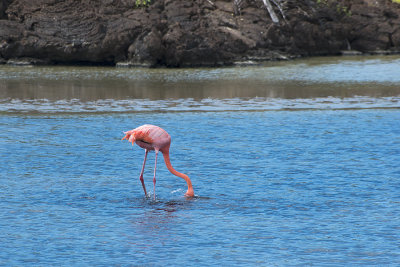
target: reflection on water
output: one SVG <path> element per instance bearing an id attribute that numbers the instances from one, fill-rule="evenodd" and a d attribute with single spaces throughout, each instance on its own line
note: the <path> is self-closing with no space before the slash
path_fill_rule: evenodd
<path id="1" fill-rule="evenodd" d="M 271 99 L 318 99 L 317 104 L 334 98 L 370 97 L 367 103 L 377 98 L 380 104 L 385 103 L 391 107 L 398 106 L 400 91 L 400 58 L 394 56 L 378 57 L 367 57 L 316 58 L 286 62 L 272 62 L 256 67 L 241 67 L 210 69 L 206 68 L 194 69 L 125 69 L 106 67 L 23 67 L 0 66 L 0 100 L 3 107 L 1 111 L 42 111 L 52 112 L 52 110 L 78 111 L 126 111 L 138 106 L 137 112 L 149 107 L 163 111 L 165 106 L 177 108 L 181 105 L 184 110 L 204 105 L 207 111 L 211 99 L 215 101 L 214 106 L 224 102 L 223 109 L 236 109 L 238 98 L 246 101 L 239 106 L 264 102 L 264 109 L 269 109 Z M 287 104 L 283 103 L 278 105 L 287 109 Z M 73 106 L 72 110 L 67 106 Z"/>
<path id="2" fill-rule="evenodd" d="M 259 111 L 276 110 L 329 109 L 357 109 L 380 108 L 400 108 L 400 97 L 367 97 L 355 96 L 346 98 L 330 97 L 321 98 L 301 99 L 263 98 L 264 97 L 248 98 L 212 99 L 208 98 L 199 100 L 189 99 L 176 99 L 158 100 L 138 99 L 118 100 L 110 99 L 90 101 L 83 102 L 77 99 L 50 101 L 46 99 L 28 100 L 12 100 L 8 99 L 0 100 L 0 112 L 31 112 L 50 113 L 109 112 L 173 112 L 196 111 Z"/>

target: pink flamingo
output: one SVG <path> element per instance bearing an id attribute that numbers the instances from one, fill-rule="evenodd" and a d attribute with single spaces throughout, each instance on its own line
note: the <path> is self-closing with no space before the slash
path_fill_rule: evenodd
<path id="1" fill-rule="evenodd" d="M 188 189 L 184 196 L 190 197 L 194 197 L 194 192 L 191 181 L 188 176 L 175 170 L 172 166 L 170 160 L 169 154 L 169 150 L 171 142 L 171 136 L 163 129 L 157 126 L 151 125 L 146 124 L 139 127 L 130 131 L 124 132 L 125 136 L 121 139 L 124 140 L 126 139 L 134 145 L 135 143 L 145 150 L 144 160 L 140 176 L 140 180 L 142 184 L 144 192 L 147 197 L 147 194 L 144 182 L 143 176 L 147 155 L 149 150 L 155 150 L 155 157 L 154 176 L 153 180 L 154 190 L 154 199 L 155 197 L 156 171 L 157 164 L 157 160 L 158 152 L 161 151 L 164 157 L 165 164 L 170 172 L 175 175 L 184 179 L 187 183 Z"/>

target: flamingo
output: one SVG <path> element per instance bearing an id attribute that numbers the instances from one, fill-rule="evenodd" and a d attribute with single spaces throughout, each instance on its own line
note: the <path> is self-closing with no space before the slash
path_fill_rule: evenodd
<path id="1" fill-rule="evenodd" d="M 135 143 L 142 148 L 145 149 L 145 154 L 141 172 L 140 175 L 140 179 L 145 195 L 147 196 L 146 188 L 144 182 L 143 175 L 148 152 L 154 149 L 155 153 L 155 157 L 154 174 L 153 180 L 154 192 L 154 199 L 155 197 L 156 171 L 157 164 L 157 160 L 158 152 L 161 151 L 163 155 L 165 163 L 169 171 L 176 176 L 182 178 L 186 181 L 188 188 L 187 192 L 185 194 L 186 197 L 194 197 L 194 192 L 190 178 L 186 175 L 175 170 L 172 166 L 170 161 L 169 152 L 171 141 L 171 136 L 163 129 L 157 126 L 151 125 L 146 124 L 129 131 L 123 133 L 126 135 L 121 139 L 124 140 L 126 139 L 134 145 Z"/>

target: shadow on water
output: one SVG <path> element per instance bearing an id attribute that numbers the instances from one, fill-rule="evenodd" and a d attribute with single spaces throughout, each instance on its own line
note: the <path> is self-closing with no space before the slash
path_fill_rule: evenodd
<path id="1" fill-rule="evenodd" d="M 141 203 L 146 207 L 156 207 L 167 205 L 182 205 L 192 200 L 192 198 L 187 198 L 183 196 L 178 199 L 172 199 L 174 200 L 161 198 L 157 195 L 155 199 L 154 196 L 150 194 L 150 195 L 142 197 L 141 199 Z"/>
<path id="2" fill-rule="evenodd" d="M 157 196 L 155 200 L 152 195 L 140 198 L 130 199 L 129 202 L 137 204 L 144 208 L 153 209 L 154 211 L 158 211 L 175 212 L 175 211 L 185 209 L 193 204 L 198 201 L 206 200 L 210 200 L 213 198 L 207 197 L 198 196 L 190 197 L 186 197 L 182 196 L 181 198 L 177 199 L 162 199 Z"/>

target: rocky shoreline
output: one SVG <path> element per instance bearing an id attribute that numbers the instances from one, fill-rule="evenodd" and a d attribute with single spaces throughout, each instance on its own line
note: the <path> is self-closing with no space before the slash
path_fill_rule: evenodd
<path id="1" fill-rule="evenodd" d="M 400 52 L 400 5 L 388 0 L 301 0 L 297 1 L 283 0 L 273 2 L 280 4 L 273 6 L 279 20 L 274 22 L 261 0 L 197 0 L 193 1 L 181 0 L 153 0 L 147 5 L 138 7 L 135 0 L 74 1 L 42 0 L 38 1 L 24 0 L 0 0 L 0 64 L 23 65 L 81 64 L 88 65 L 108 65 L 122 67 L 185 67 L 208 66 L 245 65 L 271 60 L 285 60 L 294 58 L 312 56 L 370 54 L 391 54 Z"/>

